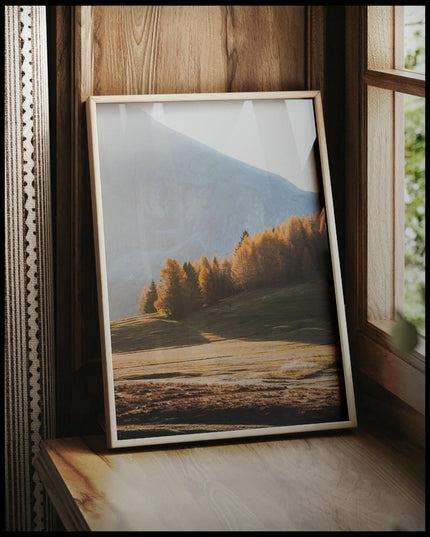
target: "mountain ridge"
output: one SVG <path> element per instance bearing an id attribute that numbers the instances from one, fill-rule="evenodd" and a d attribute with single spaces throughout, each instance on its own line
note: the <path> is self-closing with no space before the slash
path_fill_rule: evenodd
<path id="1" fill-rule="evenodd" d="M 149 286 L 152 279 L 158 284 L 159 271 L 167 257 L 174 257 L 181 263 L 198 259 L 204 254 L 210 258 L 216 253 L 221 257 L 232 253 L 244 229 L 251 234 L 284 222 L 293 214 L 306 215 L 320 211 L 319 194 L 302 190 L 286 179 L 228 156 L 161 124 L 144 112 L 129 114 L 127 118 L 129 132 L 133 131 L 136 135 L 126 137 L 118 127 L 121 123 L 119 107 L 112 107 L 98 117 L 99 131 L 103 133 L 100 140 L 102 195 L 103 205 L 107 271 L 111 320 L 129 317 L 137 314 L 137 305 L 143 285 Z"/>

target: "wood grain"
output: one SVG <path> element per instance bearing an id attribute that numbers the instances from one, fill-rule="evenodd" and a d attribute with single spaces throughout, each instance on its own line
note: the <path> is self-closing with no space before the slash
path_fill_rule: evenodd
<path id="1" fill-rule="evenodd" d="M 72 302 L 71 285 L 71 265 L 70 261 L 71 241 L 71 229 L 70 225 L 72 208 L 70 172 L 70 86 L 60 77 L 52 74 L 70 73 L 70 49 L 67 45 L 70 41 L 70 20 L 66 5 L 54 11 L 49 5 L 47 9 L 48 21 L 49 62 L 51 106 L 50 116 L 51 140 L 51 164 L 53 184 L 54 208 L 55 301 L 55 327 L 56 353 L 63 353 L 70 358 L 60 367 L 56 366 L 56 384 L 63 387 L 56 392 L 57 430 L 63 430 L 63 420 L 67 420 L 68 409 L 66 402 L 69 397 L 68 384 L 64 381 L 69 377 L 72 367 L 70 356 L 73 356 L 72 319 L 70 312 Z M 55 113 L 57 109 L 62 111 L 62 114 Z M 59 397 L 59 392 L 65 397 Z M 69 262 L 63 262 L 67 258 Z"/>
<path id="2" fill-rule="evenodd" d="M 82 69 L 91 75 L 92 82 L 91 86 L 93 95 L 220 92 L 231 91 L 265 91 L 295 89 L 305 89 L 305 8 L 301 6 L 93 6 L 86 16 L 89 22 L 91 54 L 85 54 Z"/>
<path id="3" fill-rule="evenodd" d="M 409 406 L 417 411 L 421 414 L 424 427 L 425 403 L 425 368 L 412 367 L 409 363 L 399 359 L 390 348 L 387 336 L 380 330 L 374 327 L 372 331 L 370 326 L 369 328 L 356 343 L 356 352 L 360 354 L 360 370 L 383 386 L 392 393 L 396 394 L 402 401 L 406 401 Z"/>
<path id="4" fill-rule="evenodd" d="M 326 18 L 326 6 L 309 6 L 307 13 L 307 31 L 308 35 L 307 42 L 307 83 L 309 89 L 318 89 L 321 93 L 322 100 L 325 106 L 327 99 L 327 65 L 326 50 L 327 46 L 326 27 L 327 23 Z"/>
<path id="5" fill-rule="evenodd" d="M 400 91 L 400 87 L 403 92 L 421 97 L 425 97 L 426 93 L 425 75 L 423 75 L 411 72 L 391 69 L 382 69 L 384 70 L 374 71 L 370 70 L 366 71 L 364 78 L 367 84 L 375 86 L 384 89 Z"/>
<path id="6" fill-rule="evenodd" d="M 394 59 L 395 55 L 394 46 L 395 41 L 394 30 L 395 26 L 393 22 L 395 10 L 395 6 L 369 6 L 367 19 L 369 27 L 367 49 L 368 53 L 367 58 L 367 65 L 368 69 L 377 70 L 383 68 L 395 68 Z"/>
<path id="7" fill-rule="evenodd" d="M 345 13 L 346 41 L 346 62 L 346 88 L 345 161 L 345 171 L 346 175 L 345 188 L 346 194 L 345 201 L 348 217 L 345 222 L 346 230 L 346 268 L 345 272 L 346 308 L 350 330 L 352 360 L 358 361 L 357 354 L 355 350 L 358 337 L 367 317 L 367 218 L 367 192 L 363 187 L 361 178 L 366 175 L 366 161 L 361 157 L 367 153 L 367 139 L 363 134 L 366 129 L 366 118 L 361 112 L 366 96 L 362 74 L 365 68 L 364 61 L 365 53 L 361 44 L 361 38 L 365 21 L 365 15 L 364 10 L 357 6 L 348 6 Z"/>
<path id="8" fill-rule="evenodd" d="M 72 438 L 44 441 L 42 453 L 43 464 L 51 478 L 45 474 L 44 482 L 51 496 L 60 495 L 68 514 L 62 517 L 67 529 L 81 529 L 86 526 L 95 531 L 344 531 L 423 530 L 425 514 L 424 491 L 424 477 L 413 474 L 392 448 L 367 435 L 336 435 L 222 445 L 209 445 L 162 450 L 130 450 L 111 452 L 106 449 L 103 437 Z M 59 473 L 52 475 L 52 467 Z M 75 518 L 79 510 L 80 520 Z"/>
<path id="9" fill-rule="evenodd" d="M 368 234 L 367 244 L 368 250 L 368 320 L 393 319 L 395 314 L 394 301 L 394 230 L 394 194 L 393 190 L 394 180 L 394 137 L 393 126 L 394 104 L 393 95 L 391 91 L 368 87 L 368 107 L 369 111 L 368 126 L 368 138 L 373 141 L 368 148 L 368 180 L 367 184 L 368 196 L 368 220 L 367 224 Z"/>

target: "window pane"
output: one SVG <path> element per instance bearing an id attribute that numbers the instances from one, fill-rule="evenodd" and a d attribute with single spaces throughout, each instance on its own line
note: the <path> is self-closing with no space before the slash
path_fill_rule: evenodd
<path id="1" fill-rule="evenodd" d="M 404 309 L 405 317 L 419 328 L 424 331 L 425 327 L 425 303 L 424 294 L 425 288 L 425 99 L 405 94 L 404 104 L 405 116 L 405 288 Z"/>
<path id="2" fill-rule="evenodd" d="M 425 6 L 404 6 L 404 54 L 405 68 L 420 73 L 425 73 Z"/>

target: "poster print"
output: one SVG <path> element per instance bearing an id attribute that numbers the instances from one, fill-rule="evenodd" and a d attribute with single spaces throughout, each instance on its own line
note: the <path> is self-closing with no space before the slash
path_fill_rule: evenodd
<path id="1" fill-rule="evenodd" d="M 355 409 L 320 96 L 319 92 L 248 93 L 89 97 L 87 109 L 104 375 L 107 440 L 110 447 L 159 444 L 210 439 L 259 436 L 283 433 L 352 427 L 356 425 Z"/>

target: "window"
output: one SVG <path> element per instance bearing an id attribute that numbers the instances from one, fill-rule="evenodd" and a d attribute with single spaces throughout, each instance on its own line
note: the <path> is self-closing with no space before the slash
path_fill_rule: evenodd
<path id="1" fill-rule="evenodd" d="M 346 6 L 346 22 L 347 162 L 348 221 L 347 225 L 349 296 L 347 307 L 350 311 L 352 342 L 356 364 L 360 369 L 418 410 L 424 411 L 424 372 L 425 304 L 424 297 L 425 159 L 425 74 L 424 69 L 425 47 L 424 6 Z M 393 343 L 391 335 L 399 316 L 410 321 L 420 330 L 419 343 L 412 352 L 401 352 Z"/>
<path id="2" fill-rule="evenodd" d="M 424 20 L 423 6 L 384 6 L 368 6 L 367 97 L 368 151 L 368 297 L 368 319 L 388 333 L 396 317 L 402 315 L 424 332 L 424 221 L 425 217 L 424 194 L 424 146 L 425 142 L 424 125 L 424 102 L 420 86 L 410 86 L 423 78 L 417 71 L 423 70 L 423 31 L 420 22 Z"/>

